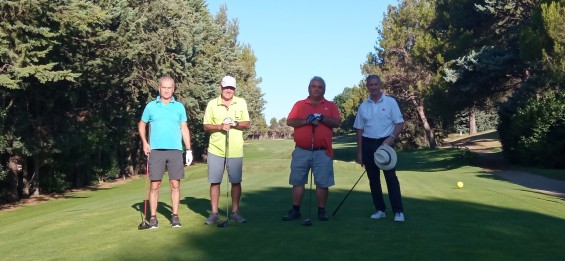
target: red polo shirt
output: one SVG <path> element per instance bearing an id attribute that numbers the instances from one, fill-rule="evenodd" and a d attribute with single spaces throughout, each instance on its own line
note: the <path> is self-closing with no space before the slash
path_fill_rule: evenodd
<path id="1" fill-rule="evenodd" d="M 336 104 L 323 98 L 317 106 L 312 105 L 309 98 L 306 98 L 295 103 L 287 118 L 288 119 L 306 119 L 309 114 L 319 113 L 327 117 L 342 119 L 341 118 L 339 110 Z M 314 148 L 324 147 L 328 155 L 333 158 L 332 140 L 333 136 L 333 129 L 321 123 L 316 127 L 314 129 Z M 294 140 L 297 146 L 307 149 L 311 149 L 312 145 L 312 129 L 314 125 L 309 124 L 303 126 L 294 128 Z"/>

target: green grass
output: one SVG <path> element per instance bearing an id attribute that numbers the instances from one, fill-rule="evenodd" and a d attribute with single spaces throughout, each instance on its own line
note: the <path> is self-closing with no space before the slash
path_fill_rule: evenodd
<path id="1" fill-rule="evenodd" d="M 454 149 L 399 152 L 398 174 L 401 184 L 407 222 L 395 224 L 389 211 L 386 219 L 377 221 L 368 219 L 373 210 L 366 175 L 360 182 L 336 215 L 327 222 L 320 222 L 313 218 L 313 227 L 302 227 L 301 221 L 283 222 L 281 218 L 292 204 L 288 176 L 293 141 L 248 141 L 245 148 L 242 213 L 249 221 L 245 224 L 231 224 L 225 228 L 203 225 L 209 206 L 209 197 L 205 163 L 190 167 L 182 184 L 180 217 L 183 225 L 180 229 L 169 228 L 167 219 L 170 215 L 170 191 L 167 184 L 162 188 L 158 215 L 161 225 L 157 230 L 136 230 L 140 220 L 139 210 L 144 196 L 145 179 L 138 179 L 110 188 L 71 193 L 62 198 L 0 212 L 0 251 L 2 260 L 252 260 L 543 260 L 563 260 L 565 256 L 565 200 L 544 194 L 498 179 L 478 168 L 467 166 L 460 150 Z M 336 186 L 331 188 L 328 209 L 331 214 L 363 172 L 360 166 L 351 162 L 355 156 L 355 143 L 350 137 L 336 139 Z M 222 185 L 221 214 L 225 214 L 225 185 Z M 307 193 L 303 205 L 303 218 L 307 216 Z M 464 181 L 464 189 L 456 189 L 456 181 Z"/>

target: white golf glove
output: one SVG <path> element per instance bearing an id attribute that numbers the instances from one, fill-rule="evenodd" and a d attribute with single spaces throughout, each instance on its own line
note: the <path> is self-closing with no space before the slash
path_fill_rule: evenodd
<path id="1" fill-rule="evenodd" d="M 223 120 L 223 124 L 227 124 L 232 125 L 233 123 L 233 119 L 230 117 L 228 117 Z"/>
<path id="2" fill-rule="evenodd" d="M 224 119 L 223 124 L 229 124 L 231 126 L 235 126 L 238 124 L 230 117 L 228 117 Z"/>
<path id="3" fill-rule="evenodd" d="M 185 161 L 186 165 L 186 166 L 190 166 L 193 160 L 193 157 L 192 150 L 188 149 L 187 151 L 186 149 L 186 156 L 185 154 L 186 163 Z"/>

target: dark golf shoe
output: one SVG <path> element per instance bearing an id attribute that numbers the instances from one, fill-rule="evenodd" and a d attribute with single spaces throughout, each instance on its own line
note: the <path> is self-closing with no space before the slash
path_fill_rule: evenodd
<path id="1" fill-rule="evenodd" d="M 328 221 L 329 219 L 329 218 L 326 213 L 325 209 L 319 209 L 318 212 L 318 219 L 321 221 Z"/>
<path id="2" fill-rule="evenodd" d="M 288 212 L 288 214 L 284 216 L 283 217 L 282 221 L 290 221 L 295 220 L 301 217 L 301 213 L 292 209 Z"/>

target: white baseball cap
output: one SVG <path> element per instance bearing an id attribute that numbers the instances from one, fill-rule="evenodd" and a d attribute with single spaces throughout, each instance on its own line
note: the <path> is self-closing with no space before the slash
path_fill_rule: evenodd
<path id="1" fill-rule="evenodd" d="M 221 87 L 231 87 L 236 88 L 236 79 L 234 77 L 230 76 L 224 76 L 221 81 Z"/>

